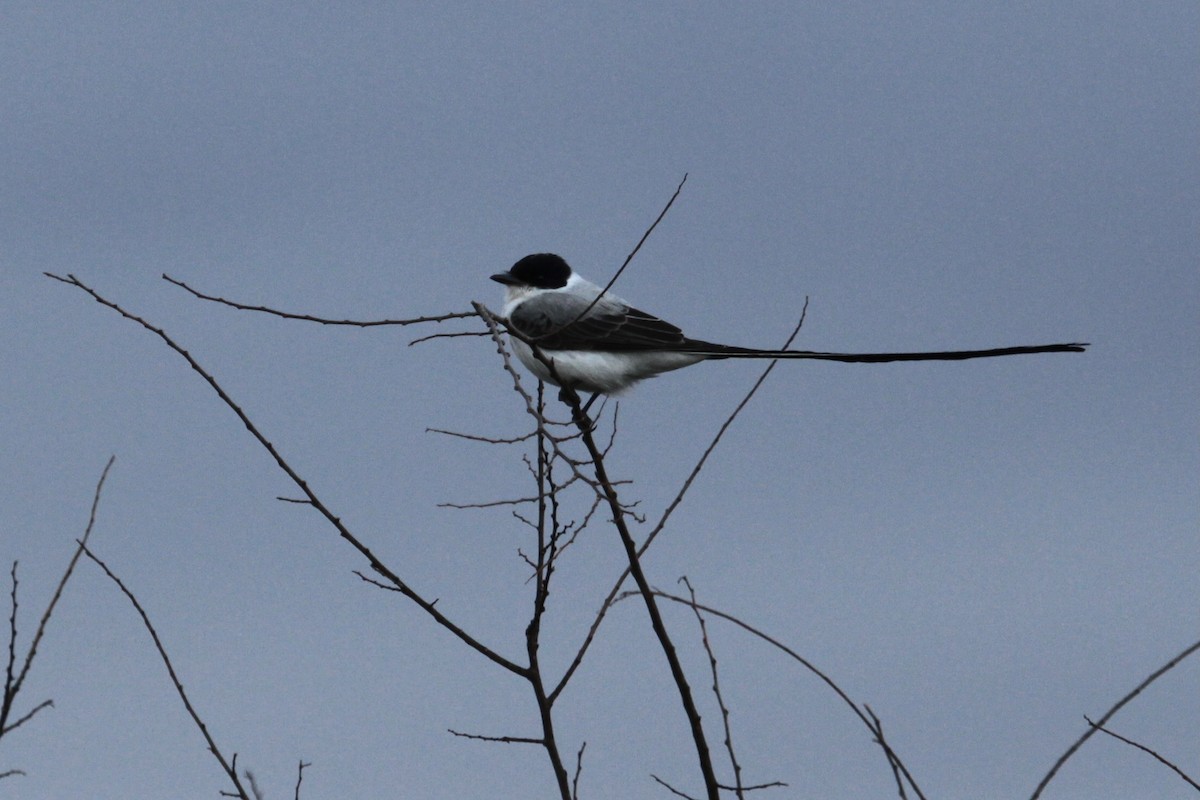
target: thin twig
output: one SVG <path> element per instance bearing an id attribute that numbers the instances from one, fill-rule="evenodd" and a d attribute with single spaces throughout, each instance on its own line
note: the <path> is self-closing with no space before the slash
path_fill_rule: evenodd
<path id="1" fill-rule="evenodd" d="M 537 501 L 538 497 L 523 497 L 525 498 L 506 499 L 490 501 L 483 501 L 475 503 L 462 503 L 446 502 L 438 503 L 436 507 L 443 508 L 449 508 L 462 510 L 469 509 L 480 509 L 493 508 L 501 506 L 524 505 L 531 504 Z"/>
<path id="2" fill-rule="evenodd" d="M 0 736 L 22 724 L 43 708 L 52 706 L 51 701 L 45 701 L 14 724 L 8 725 L 7 721 L 11 713 L 13 704 L 29 673 L 40 643 L 46 631 L 50 619 L 81 556 L 84 544 L 88 541 L 95 524 L 99 504 L 106 479 L 116 457 L 111 455 L 103 469 L 95 487 L 88 520 L 82 537 L 82 541 L 73 554 L 42 616 L 19 672 L 14 675 L 17 599 L 16 590 L 16 563 L 14 562 L 12 574 L 12 615 L 10 619 L 10 633 L 9 654 L 3 699 L 0 703 Z"/>
<path id="3" fill-rule="evenodd" d="M 359 570 L 352 570 L 352 573 L 358 577 L 364 582 L 390 592 L 399 592 L 399 589 L 392 584 L 383 582 L 370 577 Z M 437 605 L 438 599 L 435 598 L 432 602 L 433 605 Z"/>
<path id="4" fill-rule="evenodd" d="M 536 578 L 532 614 L 525 631 L 526 651 L 529 667 L 527 676 L 538 710 L 542 733 L 539 743 L 544 747 L 558 786 L 561 800 L 571 800 L 571 789 L 566 769 L 557 741 L 553 720 L 552 703 L 547 697 L 539 658 L 541 623 L 546 610 L 551 577 L 554 571 L 553 554 L 557 539 L 558 518 L 557 488 L 552 471 L 552 460 L 547 448 L 550 438 L 540 422 L 537 431 L 538 464 L 535 476 L 538 485 L 537 552 L 535 567 Z M 536 405 L 536 419 L 544 418 L 544 385 L 539 381 Z M 547 541 L 547 524 L 552 530 Z"/>
<path id="5" fill-rule="evenodd" d="M 697 800 L 697 799 L 677 789 L 656 775 L 651 774 L 651 778 L 675 795 L 684 798 L 687 800 Z"/>
<path id="6" fill-rule="evenodd" d="M 457 737 L 475 740 L 499 743 L 508 743 L 535 744 L 540 745 L 544 744 L 544 740 L 540 738 L 505 736 L 493 736 L 460 732 L 453 729 L 447 729 L 447 731 Z"/>
<path id="7" fill-rule="evenodd" d="M 544 433 L 546 441 L 550 443 L 556 456 L 569 466 L 573 474 L 593 489 L 599 497 L 603 495 L 595 480 L 582 472 L 580 461 L 569 456 L 561 447 L 562 440 L 549 431 L 550 422 L 540 413 L 533 398 L 525 388 L 504 344 L 502 330 L 520 338 L 520 334 L 512 329 L 504 320 L 498 317 L 483 305 L 476 302 L 473 306 L 489 328 L 498 353 L 501 357 L 504 370 L 509 374 L 514 389 L 524 402 L 527 414 L 533 419 L 537 430 Z M 540 351 L 535 349 L 535 354 L 540 356 Z"/>
<path id="8" fill-rule="evenodd" d="M 745 785 L 741 787 L 742 792 L 747 792 L 771 788 L 780 788 L 789 786 L 788 783 L 781 781 L 773 781 L 761 784 Z M 735 787 L 720 784 L 720 788 L 725 791 L 733 791 Z"/>
<path id="9" fill-rule="evenodd" d="M 732 737 L 730 722 L 730 714 L 721 692 L 718 673 L 718 663 L 709 638 L 706 621 L 696 603 L 695 590 L 687 577 L 683 576 L 678 580 L 686 586 L 692 602 L 691 607 L 700 627 L 702 644 L 708 656 L 713 683 L 712 688 L 721 713 L 724 731 L 724 742 L 730 761 L 734 776 L 734 784 L 732 788 L 739 800 L 744 800 L 744 793 L 741 776 L 742 769 L 737 759 Z"/>
<path id="10" fill-rule="evenodd" d="M 250 785 L 250 788 L 255 800 L 263 800 L 264 796 L 263 793 L 258 786 L 254 775 L 251 770 L 246 769 L 243 773 Z"/>
<path id="11" fill-rule="evenodd" d="M 1106 724 L 1121 708 L 1136 697 L 1152 683 L 1200 648 L 1200 641 L 1197 641 L 1156 670 L 1116 703 L 1095 723 L 1090 723 L 1087 731 L 1076 740 L 1059 758 L 1039 783 L 1029 800 L 1037 800 L 1046 786 L 1070 757 L 1100 728 Z"/>
<path id="12" fill-rule="evenodd" d="M 436 333 L 416 338 L 408 342 L 409 347 L 422 343 L 438 339 L 443 339 L 467 337 L 484 337 L 488 336 L 488 331 L 465 331 L 459 332 Z"/>
<path id="13" fill-rule="evenodd" d="M 651 234 L 666 215 L 679 195 L 688 177 L 686 172 L 673 194 L 654 221 L 644 233 L 621 266 L 603 288 L 599 294 L 571 321 L 539 337 L 544 338 L 558 333 L 574 324 L 584 317 L 607 293 L 616 282 Z"/>
<path id="14" fill-rule="evenodd" d="M 1150 755 L 1164 765 L 1171 769 L 1196 790 L 1200 792 L 1200 785 L 1175 764 L 1152 749 L 1115 732 L 1094 722 L 1085 715 L 1085 719 L 1089 725 L 1118 740 L 1142 751 Z"/>
<path id="15" fill-rule="evenodd" d="M 0 736 L 6 735 L 17 729 L 30 720 L 38 713 L 45 708 L 55 707 L 52 699 L 48 699 L 43 701 L 17 720 L 0 731 Z"/>
<path id="16" fill-rule="evenodd" d="M 807 659 L 777 639 L 732 615 L 708 605 L 696 603 L 695 606 L 709 614 L 726 620 L 768 643 L 785 653 L 825 683 L 848 706 L 870 731 L 888 759 L 890 765 L 896 766 L 919 798 L 926 800 L 925 796 L 900 758 L 886 741 L 880 736 L 880 732 L 869 716 L 836 682 Z M 693 600 L 656 590 L 657 596 L 687 606 L 693 606 Z M 632 598 L 638 592 L 625 592 L 616 599 Z"/>
<path id="17" fill-rule="evenodd" d="M 572 783 L 572 800 L 579 800 L 578 787 L 582 769 L 582 761 L 587 742 L 583 741 L 577 754 L 577 761 Z"/>
<path id="18" fill-rule="evenodd" d="M 447 320 L 469 318 L 477 316 L 474 312 L 455 312 L 439 315 L 402 319 L 367 320 L 333 319 L 304 314 L 283 311 L 264 306 L 248 305 L 224 298 L 203 293 L 195 289 L 182 281 L 163 273 L 162 279 L 181 288 L 200 299 L 228 306 L 239 310 L 263 313 L 286 319 L 313 322 L 325 325 L 363 327 L 388 326 L 404 326 L 422 323 L 439 323 Z"/>
<path id="19" fill-rule="evenodd" d="M 14 560 L 10 572 L 10 606 L 8 655 L 6 661 L 4 688 L 2 703 L 0 707 L 0 736 L 6 731 L 5 723 L 13 703 L 20 688 L 16 681 L 15 667 L 16 661 L 17 623 L 19 605 L 18 600 L 18 589 L 19 583 L 17 575 L 18 561 Z"/>
<path id="20" fill-rule="evenodd" d="M 884 736 L 882 722 L 869 705 L 864 703 L 863 708 L 870 717 L 876 737 L 876 741 L 883 749 L 890 765 L 897 788 L 900 800 L 907 800 L 907 796 L 900 770 L 900 766 L 897 761 L 892 750 L 888 745 Z"/>
<path id="21" fill-rule="evenodd" d="M 515 444 L 527 441 L 535 436 L 537 432 L 532 432 L 515 437 L 509 438 L 498 438 L 475 435 L 435 428 L 426 428 L 425 433 L 435 433 L 457 438 L 491 444 Z"/>
<path id="22" fill-rule="evenodd" d="M 312 765 L 311 762 L 304 762 L 302 759 L 299 763 L 297 780 L 295 785 L 294 800 L 300 800 L 300 789 L 303 778 L 303 773 L 306 768 Z"/>
<path id="23" fill-rule="evenodd" d="M 192 704 L 179 678 L 154 626 L 146 612 L 136 597 L 107 565 L 87 548 L 86 544 L 80 539 L 79 546 L 85 555 L 100 567 L 130 601 L 141 618 L 145 627 L 151 636 L 155 646 L 188 713 L 206 741 L 209 750 L 218 761 L 222 769 L 238 791 L 236 795 L 244 800 L 250 800 L 238 776 L 236 768 L 236 754 L 233 762 L 227 761 L 209 732 L 206 725 Z"/>

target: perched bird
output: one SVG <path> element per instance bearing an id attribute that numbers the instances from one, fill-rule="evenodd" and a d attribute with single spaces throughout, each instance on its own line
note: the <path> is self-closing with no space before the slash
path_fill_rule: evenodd
<path id="1" fill-rule="evenodd" d="M 688 338 L 677 326 L 638 309 L 580 276 L 558 254 L 531 254 L 517 261 L 509 270 L 490 277 L 507 287 L 503 315 L 520 338 L 512 336 L 512 346 L 519 359 L 539 380 L 599 394 L 617 395 L 641 380 L 707 360 L 734 358 L 775 359 L 810 359 L 857 363 L 935 360 L 958 360 L 1009 355 L 1056 352 L 1082 352 L 1087 344 L 1076 343 L 1013 347 L 984 350 L 906 353 L 848 354 L 790 350 L 763 350 L 726 345 Z M 554 374 L 533 354 L 532 342 L 554 366 Z"/>

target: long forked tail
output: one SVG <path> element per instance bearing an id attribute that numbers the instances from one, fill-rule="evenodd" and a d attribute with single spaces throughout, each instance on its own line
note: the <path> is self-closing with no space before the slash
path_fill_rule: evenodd
<path id="1" fill-rule="evenodd" d="M 1047 353 L 1084 352 L 1089 343 L 1072 343 L 1008 347 L 976 350 L 886 353 L 833 353 L 810 351 L 767 351 L 733 347 L 697 342 L 696 352 L 710 358 L 765 358 L 825 360 L 849 363 L 880 363 L 906 361 L 949 361 L 1017 355 Z"/>

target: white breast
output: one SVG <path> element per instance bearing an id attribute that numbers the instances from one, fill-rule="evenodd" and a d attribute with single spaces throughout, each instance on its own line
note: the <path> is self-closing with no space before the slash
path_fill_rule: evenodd
<path id="1" fill-rule="evenodd" d="M 574 388 L 609 395 L 618 395 L 640 380 L 697 363 L 704 359 L 701 355 L 664 351 L 636 352 L 632 353 L 620 352 L 616 353 L 578 350 L 550 350 L 542 353 L 553 362 L 555 370 L 562 382 Z M 523 364 L 539 379 L 555 385 L 560 385 L 551 375 L 545 364 L 535 358 L 529 346 L 520 340 L 511 339 L 514 351 Z"/>

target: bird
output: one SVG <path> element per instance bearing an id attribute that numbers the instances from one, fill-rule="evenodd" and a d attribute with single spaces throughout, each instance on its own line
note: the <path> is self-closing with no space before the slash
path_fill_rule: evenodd
<path id="1" fill-rule="evenodd" d="M 1059 352 L 1083 352 L 1088 343 L 1071 343 L 957 351 L 890 353 L 835 353 L 798 350 L 768 350 L 725 345 L 687 337 L 679 327 L 640 309 L 577 274 L 561 256 L 551 253 L 534 253 L 521 258 L 506 271 L 490 276 L 505 287 L 503 314 L 513 334 L 509 339 L 520 362 L 540 380 L 560 387 L 586 391 L 597 395 L 618 396 L 644 379 L 709 360 L 730 359 L 800 359 L 860 363 L 937 360 L 955 360 L 1023 354 Z M 544 358 L 534 355 L 535 346 Z"/>

